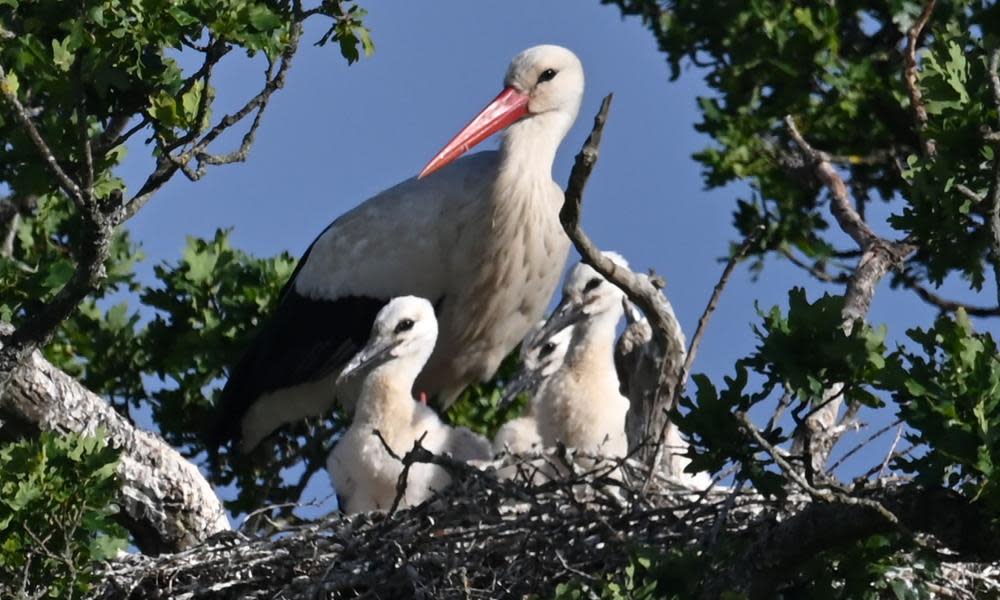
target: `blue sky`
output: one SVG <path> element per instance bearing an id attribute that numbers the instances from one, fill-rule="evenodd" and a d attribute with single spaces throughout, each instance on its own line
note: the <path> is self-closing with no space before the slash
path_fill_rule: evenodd
<path id="1" fill-rule="evenodd" d="M 584 227 L 601 248 L 621 251 L 638 271 L 653 268 L 667 279 L 667 294 L 689 336 L 723 267 L 719 262 L 734 237 L 731 214 L 736 198 L 750 196 L 746 186 L 706 191 L 692 153 L 711 143 L 692 128 L 698 118 L 696 97 L 709 93 L 696 69 L 690 68 L 679 81 L 669 82 L 669 70 L 652 37 L 635 18 L 621 19 L 616 8 L 575 0 L 540 2 L 463 2 L 455 0 L 430 3 L 394 2 L 363 3 L 377 48 L 375 55 L 348 68 L 334 47 L 313 48 L 323 29 L 312 26 L 289 74 L 286 88 L 274 96 L 247 163 L 214 169 L 198 184 L 176 177 L 128 225 L 148 257 L 139 272 L 150 281 L 153 263 L 178 259 L 187 235 L 211 236 L 216 228 L 232 226 L 234 245 L 261 256 L 288 250 L 299 255 L 330 220 L 375 193 L 418 172 L 436 151 L 499 91 L 508 60 L 523 48 L 542 43 L 562 44 L 579 54 L 586 70 L 587 90 L 579 120 L 562 147 L 553 170 L 556 181 L 564 182 L 603 95 L 616 93 L 598 164 L 584 199 Z M 824 291 L 842 292 L 841 288 L 817 285 L 796 268 L 771 259 L 755 283 L 744 266 L 736 272 L 709 327 L 694 368 L 720 381 L 736 360 L 754 349 L 751 325 L 758 322 L 754 304 L 787 306 L 787 290 L 794 285 L 806 285 L 811 299 Z M 888 324 L 891 340 L 900 339 L 906 327 L 930 324 L 936 312 L 911 295 L 891 292 L 883 284 L 872 308 L 872 322 Z M 216 83 L 220 104 L 215 114 L 234 109 L 260 86 L 263 63 L 233 56 L 223 60 Z M 148 150 L 134 144 L 122 173 L 132 189 L 149 172 Z M 863 454 L 858 468 L 870 466 L 878 449 Z M 883 424 L 892 416 L 866 414 L 864 420 Z M 888 211 L 874 207 L 869 214 L 882 219 Z M 228 150 L 233 136 L 215 147 Z M 981 296 L 978 303 L 990 304 L 989 295 Z M 496 147 L 491 139 L 482 148 Z"/>

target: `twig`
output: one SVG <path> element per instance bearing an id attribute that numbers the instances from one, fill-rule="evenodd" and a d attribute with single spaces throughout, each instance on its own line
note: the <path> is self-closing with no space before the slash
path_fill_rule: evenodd
<path id="1" fill-rule="evenodd" d="M 835 471 L 839 467 L 848 459 L 865 447 L 870 443 L 883 435 L 893 428 L 901 424 L 902 420 L 897 418 L 897 420 L 881 428 L 877 431 L 873 433 L 837 460 L 830 468 L 831 471 Z M 892 445 L 894 450 L 895 444 Z M 898 442 L 898 434 L 897 439 Z"/>
<path id="2" fill-rule="evenodd" d="M 86 209 L 84 196 L 78 184 L 70 178 L 58 162 L 52 151 L 35 126 L 27 110 L 21 103 L 7 81 L 4 69 L 0 66 L 0 92 L 13 111 L 15 118 L 32 141 L 62 189 L 81 210 Z"/>
<path id="3" fill-rule="evenodd" d="M 853 505 L 865 506 L 875 511 L 891 523 L 901 528 L 903 528 L 896 516 L 877 501 L 867 498 L 860 498 L 826 488 L 818 488 L 809 484 L 801 474 L 786 461 L 781 453 L 763 437 L 757 429 L 749 420 L 745 412 L 740 411 L 735 414 L 746 432 L 769 453 L 772 458 L 782 471 L 805 491 L 818 500 Z"/>
<path id="4" fill-rule="evenodd" d="M 761 225 L 748 235 L 729 259 L 718 281 L 714 287 L 708 302 L 698 322 L 687 351 L 685 360 L 673 383 L 672 397 L 663 409 L 668 411 L 676 406 L 685 385 L 709 320 L 717 307 L 720 298 L 737 264 L 745 257 L 749 250 L 766 230 Z M 671 423 L 669 419 L 665 419 L 655 441 L 652 466 L 649 473 L 656 473 L 662 460 L 662 449 L 668 429 Z"/>
<path id="5" fill-rule="evenodd" d="M 923 100 L 918 79 L 916 53 L 919 39 L 935 8 L 936 0 L 928 0 L 921 14 L 907 33 L 907 44 L 905 56 L 904 82 L 909 96 L 918 135 L 922 138 L 927 126 L 928 116 Z M 924 155 L 929 158 L 933 158 L 936 154 L 936 145 L 934 139 L 922 139 Z"/>
<path id="6" fill-rule="evenodd" d="M 914 292 L 925 302 L 934 306 L 945 312 L 953 313 L 963 309 L 968 315 L 978 317 L 989 317 L 1000 316 L 1000 305 L 991 307 L 978 306 L 947 299 L 937 294 L 921 284 L 905 269 L 898 269 L 897 274 L 897 281 Z"/>
<path id="7" fill-rule="evenodd" d="M 900 424 L 897 429 L 895 437 L 882 463 L 878 475 L 880 479 L 887 468 L 892 456 L 894 455 L 896 447 L 901 439 L 904 425 Z"/>
<path id="8" fill-rule="evenodd" d="M 791 250 L 786 247 L 782 247 L 778 251 L 794 265 L 804 270 L 817 279 L 825 283 L 845 284 L 848 280 L 848 276 L 842 273 L 832 274 L 815 264 L 810 265 L 801 259 Z"/>
<path id="9" fill-rule="evenodd" d="M 684 364 L 678 378 L 678 383 L 674 391 L 674 405 L 689 375 L 702 339 L 706 330 L 708 322 L 716 309 L 722 294 L 736 266 L 747 254 L 749 250 L 764 233 L 765 228 L 761 225 L 748 235 L 729 259 L 717 283 L 714 287 L 708 303 L 699 319 L 693 336 L 689 346 Z"/>

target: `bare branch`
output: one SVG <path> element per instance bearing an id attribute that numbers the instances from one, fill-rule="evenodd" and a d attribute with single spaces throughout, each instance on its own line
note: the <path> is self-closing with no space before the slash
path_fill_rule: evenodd
<path id="1" fill-rule="evenodd" d="M 865 498 L 861 498 L 837 491 L 830 488 L 819 488 L 812 485 L 791 465 L 785 459 L 783 453 L 777 449 L 763 437 L 744 412 L 737 412 L 736 415 L 746 433 L 765 449 L 785 475 L 816 499 L 825 502 L 835 502 L 853 505 L 860 505 L 867 506 L 879 514 L 889 522 L 899 527 L 899 521 L 897 517 L 876 501 Z"/>
<path id="2" fill-rule="evenodd" d="M 904 82 L 908 93 L 918 136 L 923 138 L 927 125 L 928 117 L 918 79 L 916 52 L 920 37 L 935 7 L 936 0 L 928 0 L 921 14 L 907 33 L 907 44 L 905 56 Z M 936 145 L 934 139 L 922 139 L 924 156 L 932 159 L 936 154 Z"/>
<path id="3" fill-rule="evenodd" d="M 990 192 L 989 216 L 990 240 L 993 268 L 997 292 L 998 304 L 1000 304 L 1000 143 L 994 149 L 993 176 Z M 1000 75 L 997 70 L 1000 66 L 1000 47 L 992 51 L 989 61 L 989 75 L 994 103 L 999 115 L 1000 115 Z M 998 125 L 1000 125 L 1000 116 L 998 117 Z"/>
<path id="4" fill-rule="evenodd" d="M 916 249 L 909 243 L 885 240 L 876 235 L 853 207 L 844 181 L 830 163 L 827 154 L 813 148 L 800 133 L 793 118 L 789 114 L 784 120 L 789 134 L 807 161 L 812 164 L 816 176 L 829 192 L 831 212 L 841 229 L 855 241 L 862 253 L 857 266 L 848 281 L 842 313 L 844 331 L 849 334 L 856 321 L 864 319 L 868 313 L 876 288 L 891 268 L 900 263 Z M 830 452 L 843 431 L 834 428 L 842 403 L 842 384 L 834 384 L 824 395 L 821 401 L 822 410 L 815 411 L 797 431 L 792 449 L 793 453 L 808 452 L 807 472 L 821 474 L 826 472 L 825 466 Z"/>
<path id="5" fill-rule="evenodd" d="M 270 63 L 265 75 L 265 83 L 263 89 L 235 112 L 225 116 L 187 151 L 178 156 L 165 152 L 160 158 L 154 171 L 126 204 L 124 220 L 130 219 L 149 201 L 156 192 L 180 170 L 192 181 L 202 178 L 209 164 L 224 164 L 246 160 L 263 114 L 273 93 L 284 86 L 288 71 L 298 47 L 302 32 L 302 22 L 296 22 L 292 27 L 288 44 L 282 53 L 277 71 L 272 75 L 273 67 Z M 214 156 L 207 152 L 208 146 L 220 135 L 256 109 L 257 113 L 238 150 L 228 155 Z M 201 77 L 208 77 L 213 63 L 205 62 Z M 192 158 L 198 162 L 197 168 L 192 169 L 188 165 Z"/>
<path id="6" fill-rule="evenodd" d="M 846 284 L 849 278 L 845 273 L 831 274 L 817 264 L 809 264 L 799 258 L 790 248 L 784 247 L 777 250 L 794 265 L 806 271 L 815 278 L 825 283 Z"/>
<path id="7" fill-rule="evenodd" d="M 70 178 L 59 164 L 52 151 L 35 126 L 27 110 L 21 103 L 7 80 L 5 70 L 0 66 L 0 93 L 10 106 L 15 118 L 36 147 L 49 169 L 55 177 L 60 187 L 77 205 L 81 210 L 85 209 L 85 198 L 78 184 Z"/>
<path id="8" fill-rule="evenodd" d="M 867 438 L 860 442 L 842 456 L 830 467 L 830 471 L 834 471 L 855 454 L 865 448 L 869 444 L 883 435 L 895 427 L 901 426 L 902 420 L 898 419 L 870 434 Z M 895 444 L 892 445 L 894 451 Z M 891 456 L 892 450 L 889 451 Z M 889 460 L 886 457 L 886 462 Z"/>
<path id="9" fill-rule="evenodd" d="M 748 235 L 728 260 L 726 265 L 717 283 L 714 287 L 708 303 L 699 319 L 689 347 L 684 365 L 678 377 L 679 382 L 674 391 L 674 405 L 689 375 L 699 347 L 708 323 L 716 308 L 723 292 L 736 266 L 747 254 L 750 249 L 765 231 L 763 226 L 759 226 Z"/>
<path id="10" fill-rule="evenodd" d="M 812 163 L 817 177 L 826 187 L 830 193 L 831 203 L 831 211 L 843 231 L 848 235 L 863 249 L 876 240 L 877 236 L 863 220 L 851 204 L 847 188 L 843 180 L 830 163 L 826 153 L 814 149 L 803 137 L 799 131 L 792 116 L 788 114 L 785 118 L 785 123 L 790 135 L 805 158 Z"/>
<path id="11" fill-rule="evenodd" d="M 913 291 L 924 301 L 938 308 L 942 311 L 952 313 L 962 309 L 971 316 L 980 317 L 989 317 L 1000 316 L 1000 305 L 992 307 L 986 307 L 974 305 L 947 299 L 937 294 L 921 284 L 918 280 L 905 269 L 899 269 L 896 278 L 901 284 Z"/>

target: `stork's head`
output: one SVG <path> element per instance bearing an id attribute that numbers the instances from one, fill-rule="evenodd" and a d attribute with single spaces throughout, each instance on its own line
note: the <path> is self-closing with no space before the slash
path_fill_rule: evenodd
<path id="1" fill-rule="evenodd" d="M 414 378 L 429 358 L 432 352 L 437 338 L 438 328 L 433 307 L 428 300 L 413 296 L 396 297 L 382 308 L 376 317 L 367 343 L 349 362 L 340 373 L 338 381 L 356 374 L 364 374 L 379 366 L 392 362 L 397 363 L 400 369 L 411 371 Z"/>
<path id="2" fill-rule="evenodd" d="M 503 409 L 522 393 L 532 393 L 540 383 L 552 375 L 562 366 L 572 335 L 572 325 L 543 338 L 545 321 L 537 324 L 522 341 L 520 355 L 523 369 L 505 387 L 500 405 Z"/>
<path id="3" fill-rule="evenodd" d="M 526 98 L 526 116 L 531 116 L 553 111 L 559 111 L 567 114 L 572 121 L 578 113 L 584 89 L 584 75 L 582 65 L 575 54 L 563 47 L 552 45 L 541 45 L 527 49 L 515 57 L 510 64 L 504 81 L 505 89 L 513 89 L 518 96 Z"/>
<path id="4" fill-rule="evenodd" d="M 560 367 L 565 356 L 572 334 L 572 325 L 544 338 L 540 338 L 544 321 L 525 338 L 522 344 L 521 357 L 525 370 L 530 372 L 541 378 L 548 377 Z"/>
<path id="5" fill-rule="evenodd" d="M 584 313 L 590 315 L 608 311 L 620 313 L 625 295 L 623 291 L 609 282 L 590 266 L 580 261 L 569 273 L 563 287 L 563 304 L 568 303 L 578 307 Z M 608 251 L 602 254 L 617 265 L 627 268 L 629 263 L 620 254 Z"/>
<path id="6" fill-rule="evenodd" d="M 556 126 L 562 128 L 559 139 L 563 136 L 577 116 L 584 90 L 584 75 L 582 65 L 574 53 L 563 47 L 552 45 L 539 45 L 523 51 L 512 60 L 505 76 L 503 91 L 488 105 L 430 161 L 418 177 L 424 177 L 445 166 L 493 134 L 508 127 L 519 120 L 558 112 L 564 118 L 555 120 Z"/>
<path id="7" fill-rule="evenodd" d="M 547 335 L 583 321 L 593 321 L 599 318 L 618 322 L 624 311 L 623 302 L 626 297 L 622 290 L 608 281 L 588 265 L 580 262 L 569 273 L 564 284 L 562 299 L 542 330 L 542 335 Z M 617 265 L 627 268 L 629 263 L 620 255 L 613 252 L 606 252 L 602 254 Z"/>

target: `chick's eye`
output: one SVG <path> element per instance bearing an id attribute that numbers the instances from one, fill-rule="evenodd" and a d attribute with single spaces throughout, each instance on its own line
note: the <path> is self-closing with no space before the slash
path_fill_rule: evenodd
<path id="1" fill-rule="evenodd" d="M 602 279 L 596 277 L 591 279 L 587 283 L 584 288 L 584 292 L 588 292 L 593 290 L 599 286 L 602 282 Z"/>
<path id="2" fill-rule="evenodd" d="M 541 83 L 552 80 L 556 75 L 557 71 L 553 69 L 547 69 L 539 75 L 537 83 Z"/>
<path id="3" fill-rule="evenodd" d="M 539 351 L 539 356 L 544 357 L 552 353 L 555 348 L 555 344 L 551 342 L 548 342 L 543 345 Z"/>
<path id="4" fill-rule="evenodd" d="M 411 319 L 406 318 L 399 321 L 395 328 L 395 333 L 399 333 L 407 331 L 413 328 L 415 322 Z"/>

